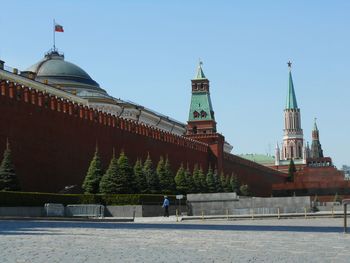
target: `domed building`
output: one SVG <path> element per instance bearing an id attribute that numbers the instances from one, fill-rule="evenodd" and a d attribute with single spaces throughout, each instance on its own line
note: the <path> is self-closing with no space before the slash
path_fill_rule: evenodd
<path id="1" fill-rule="evenodd" d="M 35 77 L 35 80 L 51 85 L 64 90 L 71 93 L 87 99 L 98 98 L 112 99 L 112 97 L 108 95 L 106 91 L 100 87 L 98 83 L 94 80 L 81 68 L 73 63 L 64 60 L 64 55 L 59 53 L 58 51 L 54 50 L 46 54 L 43 59 L 38 62 L 30 67 L 22 73 L 33 72 Z"/>

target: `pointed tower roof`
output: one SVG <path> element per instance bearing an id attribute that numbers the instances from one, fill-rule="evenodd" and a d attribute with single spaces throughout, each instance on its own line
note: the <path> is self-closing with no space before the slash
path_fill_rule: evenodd
<path id="1" fill-rule="evenodd" d="M 195 79 L 206 79 L 206 78 L 203 71 L 202 66 L 203 65 L 202 61 L 199 61 L 199 64 L 197 69 L 197 73 L 195 77 Z"/>
<path id="2" fill-rule="evenodd" d="M 279 147 L 279 143 L 277 141 L 275 149 L 279 149 L 277 150 L 281 149 Z"/>
<path id="3" fill-rule="evenodd" d="M 290 61 L 286 64 L 288 64 L 289 70 L 289 84 L 287 96 L 286 105 L 286 109 L 298 109 L 297 102 L 294 89 L 293 81 L 291 71 L 291 67 L 292 63 Z"/>
<path id="4" fill-rule="evenodd" d="M 317 123 L 316 122 L 317 118 L 314 118 L 314 125 L 313 129 L 314 131 L 318 131 Z"/>

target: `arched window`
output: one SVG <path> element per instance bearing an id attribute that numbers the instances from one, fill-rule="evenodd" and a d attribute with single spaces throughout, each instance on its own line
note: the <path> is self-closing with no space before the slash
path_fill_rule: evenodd
<path id="1" fill-rule="evenodd" d="M 199 113 L 196 111 L 194 111 L 193 114 L 194 118 L 198 118 L 199 117 Z"/>
<path id="2" fill-rule="evenodd" d="M 201 117 L 204 118 L 208 115 L 207 114 L 206 112 L 202 110 L 201 113 Z"/>

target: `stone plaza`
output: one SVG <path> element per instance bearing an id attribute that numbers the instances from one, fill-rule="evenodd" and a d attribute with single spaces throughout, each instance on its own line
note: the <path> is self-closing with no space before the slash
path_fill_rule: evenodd
<path id="1" fill-rule="evenodd" d="M 350 262 L 350 234 L 343 234 L 343 218 L 284 219 L 228 220 L 207 220 L 175 222 L 166 221 L 159 218 L 155 220 L 143 223 L 115 223 L 89 222 L 6 220 L 0 221 L 0 238 L 1 262 L 16 262 L 20 263 L 39 262 L 186 262 Z"/>

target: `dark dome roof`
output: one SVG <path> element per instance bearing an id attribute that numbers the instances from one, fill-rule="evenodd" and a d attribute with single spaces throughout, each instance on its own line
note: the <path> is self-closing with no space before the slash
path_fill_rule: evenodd
<path id="1" fill-rule="evenodd" d="M 41 81 L 46 81 L 50 84 L 59 85 L 62 89 L 72 90 L 74 89 L 78 92 L 84 90 L 88 90 L 97 91 L 102 93 L 107 94 L 106 91 L 100 88 L 99 84 L 90 77 L 83 69 L 78 66 L 74 64 L 64 60 L 64 55 L 60 54 L 55 50 L 46 54 L 42 60 L 25 70 L 37 73 L 36 74 L 36 80 Z"/>

